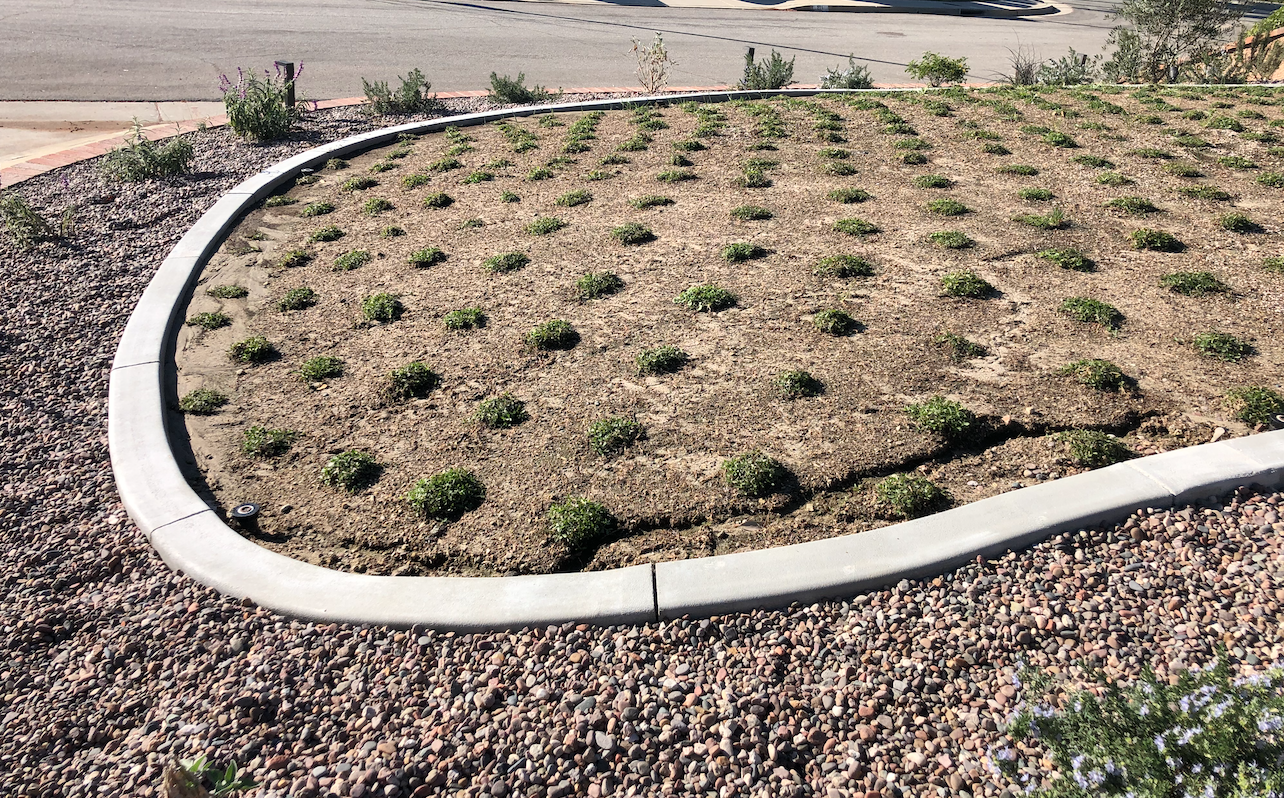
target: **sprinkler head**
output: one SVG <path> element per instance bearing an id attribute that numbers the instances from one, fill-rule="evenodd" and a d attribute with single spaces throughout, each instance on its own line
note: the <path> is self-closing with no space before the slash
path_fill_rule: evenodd
<path id="1" fill-rule="evenodd" d="M 258 517 L 261 509 L 258 504 L 248 502 L 239 504 L 231 509 L 229 516 L 234 525 L 248 532 L 254 533 L 258 531 Z"/>

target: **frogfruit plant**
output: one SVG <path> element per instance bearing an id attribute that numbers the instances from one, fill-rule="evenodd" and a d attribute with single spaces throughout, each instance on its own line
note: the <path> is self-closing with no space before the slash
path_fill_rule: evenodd
<path id="1" fill-rule="evenodd" d="M 960 404 L 937 394 L 922 403 L 913 403 L 905 407 L 905 412 L 916 425 L 927 431 L 937 433 L 950 440 L 960 439 L 976 422 L 976 416 Z"/>
<path id="2" fill-rule="evenodd" d="M 605 456 L 616 454 L 631 446 L 644 436 L 643 426 L 631 419 L 622 417 L 610 417 L 594 421 L 590 426 L 587 435 L 590 447 L 600 455 Z"/>
<path id="3" fill-rule="evenodd" d="M 437 387 L 441 381 L 440 376 L 424 363 L 415 361 L 393 369 L 388 375 L 385 393 L 392 401 L 402 401 L 425 396 Z"/>
<path id="4" fill-rule="evenodd" d="M 418 480 L 405 495 L 404 499 L 416 513 L 431 518 L 447 520 L 457 519 L 466 513 L 476 509 L 484 502 L 486 491 L 484 484 L 473 472 L 463 468 L 451 468 L 430 477 Z"/>
<path id="5" fill-rule="evenodd" d="M 321 473 L 321 480 L 324 484 L 334 487 L 340 487 L 350 493 L 355 493 L 373 484 L 379 476 L 383 468 L 371 454 L 357 450 L 348 450 L 332 456 L 323 467 Z"/>
<path id="6" fill-rule="evenodd" d="M 725 460 L 722 465 L 723 479 L 733 489 L 746 496 L 756 498 L 767 496 L 774 492 L 789 476 L 788 470 L 779 462 L 759 450 L 753 450 Z"/>
<path id="7" fill-rule="evenodd" d="M 547 515 L 550 537 L 554 541 L 572 548 L 578 548 L 606 538 L 615 531 L 617 524 L 616 519 L 605 506 L 584 497 L 570 497 L 565 500 L 551 505 Z"/>
<path id="8" fill-rule="evenodd" d="M 911 474 L 894 474 L 879 481 L 875 486 L 874 492 L 876 509 L 882 514 L 895 518 L 909 519 L 919 516 L 944 503 L 946 499 L 945 492 L 924 476 Z"/>

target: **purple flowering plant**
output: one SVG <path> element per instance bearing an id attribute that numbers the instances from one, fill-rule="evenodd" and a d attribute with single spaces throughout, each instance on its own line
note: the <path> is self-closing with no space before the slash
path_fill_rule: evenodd
<path id="1" fill-rule="evenodd" d="M 1128 687 L 1093 674 L 1102 685 L 1057 697 L 1049 676 L 1026 669 L 1017 681 L 1024 699 L 1003 728 L 1012 744 L 999 746 L 988 757 L 991 768 L 1026 793 L 1047 798 L 1081 798 L 1103 796 L 1139 798 L 1284 798 L 1284 670 L 1279 663 L 1266 671 L 1243 677 L 1236 676 L 1223 656 L 1203 669 L 1193 668 L 1180 674 L 1173 684 L 1161 681 L 1149 670 Z M 1057 772 L 1048 774 L 1039 763 L 1042 757 L 1053 761 Z"/>
<path id="2" fill-rule="evenodd" d="M 238 67 L 236 82 L 232 81 L 227 74 L 220 75 L 219 85 L 230 126 L 237 135 L 259 142 L 271 141 L 286 135 L 294 124 L 302 118 L 309 101 L 299 100 L 293 106 L 287 101 L 303 72 L 303 66 L 301 62 L 293 80 L 287 80 L 278 64 L 275 73 L 264 69 L 262 77 Z"/>

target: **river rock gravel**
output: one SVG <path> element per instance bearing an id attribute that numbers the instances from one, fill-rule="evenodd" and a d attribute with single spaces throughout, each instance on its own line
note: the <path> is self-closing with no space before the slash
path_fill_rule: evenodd
<path id="1" fill-rule="evenodd" d="M 843 601 L 631 627 L 560 626 L 485 635 L 299 622 L 211 591 L 166 568 L 127 517 L 114 490 L 106 442 L 107 375 L 116 342 L 135 302 L 170 246 L 222 192 L 254 171 L 304 148 L 372 126 L 352 108 L 317 114 L 289 141 L 268 146 L 242 145 L 221 129 L 193 135 L 197 169 L 191 176 L 127 186 L 104 184 L 90 162 L 32 179 L 15 190 L 48 216 L 81 206 L 69 237 L 20 252 L 0 233 L 4 299 L 0 306 L 0 580 L 0 796 L 157 796 L 166 763 L 203 754 L 220 767 L 235 759 L 258 785 L 244 794 L 260 796 L 595 796 L 673 794 L 783 796 L 999 796 L 1009 786 L 995 781 L 984 759 L 1021 696 L 1012 679 L 1020 661 L 1052 671 L 1068 687 L 1078 683 L 1088 663 L 1127 680 L 1148 664 L 1165 676 L 1209 660 L 1221 645 L 1237 669 L 1262 669 L 1284 655 L 1281 495 L 1245 489 L 1206 505 L 1134 514 L 1122 524 L 1055 537 L 1030 549 Z"/>

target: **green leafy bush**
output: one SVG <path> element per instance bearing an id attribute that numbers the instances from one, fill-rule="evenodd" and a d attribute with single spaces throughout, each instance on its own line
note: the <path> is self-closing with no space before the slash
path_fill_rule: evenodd
<path id="1" fill-rule="evenodd" d="M 588 190 L 582 189 L 577 189 L 559 196 L 556 200 L 554 204 L 565 207 L 574 207 L 592 202 L 593 196 Z"/>
<path id="2" fill-rule="evenodd" d="M 970 341 L 963 337 L 953 333 L 944 333 L 934 338 L 934 344 L 945 347 L 951 360 L 955 362 L 961 362 L 972 358 L 985 356 L 989 352 L 985 347 Z"/>
<path id="3" fill-rule="evenodd" d="M 965 205 L 955 200 L 947 198 L 942 198 L 930 201 L 925 206 L 928 211 L 935 214 L 945 216 L 956 216 L 971 213 L 971 209 Z"/>
<path id="4" fill-rule="evenodd" d="M 325 215 L 331 213 L 336 209 L 333 204 L 325 201 L 316 201 L 304 206 L 300 211 L 300 216 L 307 217 L 313 217 Z"/>
<path id="5" fill-rule="evenodd" d="M 1231 199 L 1231 195 L 1227 192 L 1214 186 L 1202 185 L 1195 185 L 1191 186 L 1183 186 L 1177 190 L 1181 193 L 1192 198 L 1211 201 L 1227 201 Z"/>
<path id="6" fill-rule="evenodd" d="M 682 369 L 689 361 L 689 355 L 679 348 L 668 345 L 663 345 L 658 347 L 641 350 L 635 361 L 638 372 L 645 375 L 656 375 L 676 372 Z"/>
<path id="7" fill-rule="evenodd" d="M 1198 272 L 1176 272 L 1163 275 L 1160 279 L 1160 285 L 1176 293 L 1188 296 L 1200 297 L 1212 294 L 1225 293 L 1229 292 L 1229 287 L 1210 272 L 1200 271 Z"/>
<path id="8" fill-rule="evenodd" d="M 241 286 L 233 285 L 219 285 L 207 289 L 206 294 L 212 297 L 223 299 L 237 299 L 247 297 L 249 293 L 247 289 Z"/>
<path id="9" fill-rule="evenodd" d="M 179 402 L 179 409 L 185 413 L 196 415 L 207 415 L 215 413 L 229 402 L 228 396 L 212 389 L 199 388 L 192 391 L 182 397 Z"/>
<path id="10" fill-rule="evenodd" d="M 630 222 L 612 229 L 610 233 L 611 237 L 621 244 L 628 246 L 640 245 L 655 240 L 656 236 L 648 226 L 635 222 Z"/>
<path id="11" fill-rule="evenodd" d="M 448 207 L 455 201 L 447 194 L 440 192 L 427 195 L 422 202 L 423 208 L 440 209 Z"/>
<path id="12" fill-rule="evenodd" d="M 1217 220 L 1218 226 L 1227 231 L 1241 234 L 1259 232 L 1263 229 L 1249 217 L 1243 213 L 1237 212 L 1231 212 L 1220 216 Z"/>
<path id="13" fill-rule="evenodd" d="M 1131 178 L 1116 172 L 1103 172 L 1096 177 L 1096 182 L 1102 185 L 1113 187 L 1117 187 L 1131 184 L 1135 182 Z"/>
<path id="14" fill-rule="evenodd" d="M 773 213 L 768 209 L 764 207 L 751 205 L 743 205 L 732 209 L 730 213 L 732 218 L 741 221 L 751 221 L 768 220 L 773 218 Z"/>
<path id="15" fill-rule="evenodd" d="M 881 228 L 874 224 L 863 219 L 857 218 L 848 218 L 838 220 L 833 224 L 833 229 L 838 232 L 850 235 L 862 236 L 875 234 L 881 232 Z"/>
<path id="16" fill-rule="evenodd" d="M 615 532 L 617 521 L 605 506 L 583 497 L 571 497 L 563 501 L 552 505 L 548 512 L 548 522 L 551 539 L 570 548 L 578 548 L 602 540 Z"/>
<path id="17" fill-rule="evenodd" d="M 302 116 L 302 105 L 289 105 L 287 101 L 301 72 L 296 75 L 294 80 L 286 81 L 277 66 L 277 75 L 265 72 L 263 79 L 252 73 L 247 73 L 238 68 L 238 78 L 235 84 L 225 75 L 220 76 L 220 88 L 229 125 L 237 136 L 261 142 L 271 141 L 285 136 Z"/>
<path id="18" fill-rule="evenodd" d="M 490 75 L 490 92 L 489 99 L 495 102 L 503 104 L 528 104 L 548 102 L 559 97 L 560 93 L 552 92 L 541 86 L 537 85 L 530 87 L 524 85 L 525 75 L 519 72 L 516 78 L 506 75 L 500 76 L 493 71 Z"/>
<path id="19" fill-rule="evenodd" d="M 873 265 L 866 259 L 860 256 L 848 255 L 839 255 L 823 257 L 814 269 L 814 273 L 820 276 L 844 278 L 857 277 L 868 277 L 874 274 Z"/>
<path id="20" fill-rule="evenodd" d="M 441 382 L 440 376 L 424 363 L 415 361 L 393 369 L 389 374 L 384 392 L 391 401 L 402 401 L 425 396 L 435 389 Z"/>
<path id="21" fill-rule="evenodd" d="M 556 217 L 538 217 L 526 226 L 526 232 L 532 235 L 542 236 L 551 234 L 568 226 L 568 223 Z"/>
<path id="22" fill-rule="evenodd" d="M 320 243 L 337 241 L 346 235 L 344 231 L 336 226 L 329 225 L 319 228 L 310 235 L 308 241 L 315 243 Z M 309 253 L 297 251 L 288 253 L 282 264 L 292 256 L 303 255 L 307 255 L 307 260 L 311 260 L 312 256 Z M 285 265 L 302 265 L 302 263 L 291 263 Z"/>
<path id="23" fill-rule="evenodd" d="M 298 373 L 301 379 L 310 382 L 316 382 L 328 378 L 340 376 L 344 370 L 344 361 L 338 357 L 328 356 L 317 356 L 304 361 L 300 366 Z"/>
<path id="24" fill-rule="evenodd" d="M 442 319 L 447 329 L 456 331 L 484 327 L 486 322 L 486 316 L 480 307 L 468 307 L 447 312 Z"/>
<path id="25" fill-rule="evenodd" d="M 373 484 L 378 478 L 383 468 L 372 455 L 356 450 L 349 450 L 332 456 L 323 467 L 321 473 L 321 481 L 328 486 L 340 487 L 350 493 L 355 493 Z"/>
<path id="26" fill-rule="evenodd" d="M 696 179 L 697 175 L 689 170 L 681 169 L 670 169 L 660 172 L 657 176 L 657 181 L 669 183 L 676 183 Z"/>
<path id="27" fill-rule="evenodd" d="M 937 174 L 927 174 L 915 177 L 912 182 L 915 187 L 920 188 L 948 188 L 954 186 L 954 181 L 947 177 Z"/>
<path id="28" fill-rule="evenodd" d="M 244 434 L 241 447 L 242 452 L 247 456 L 265 458 L 281 456 L 289 450 L 298 433 L 292 430 L 284 429 L 275 430 L 256 425 L 247 429 Z"/>
<path id="29" fill-rule="evenodd" d="M 595 421 L 590 425 L 587 435 L 590 447 L 601 456 L 608 456 L 619 453 L 644 437 L 644 428 L 634 420 L 622 417 L 610 417 Z"/>
<path id="30" fill-rule="evenodd" d="M 1072 458 L 1081 466 L 1091 468 L 1103 467 L 1136 457 L 1136 453 L 1115 437 L 1099 431 L 1087 430 L 1072 430 L 1056 434 L 1056 440 L 1062 442 Z"/>
<path id="31" fill-rule="evenodd" d="M 284 312 L 303 310 L 313 306 L 317 303 L 317 296 L 314 290 L 308 287 L 300 287 L 294 289 L 290 289 L 277 304 L 279 311 Z"/>
<path id="32" fill-rule="evenodd" d="M 1105 203 L 1106 207 L 1132 215 L 1142 215 L 1159 212 L 1160 209 L 1147 198 L 1135 196 L 1124 196 L 1112 199 Z"/>
<path id="33" fill-rule="evenodd" d="M 1042 136 L 1043 142 L 1051 146 L 1059 148 L 1077 148 L 1078 144 L 1072 137 L 1060 131 L 1050 131 Z"/>
<path id="34" fill-rule="evenodd" d="M 1047 189 L 1039 188 L 1026 188 L 1018 191 L 1018 197 L 1023 200 L 1027 201 L 1042 202 L 1051 200 L 1056 197 L 1053 192 Z"/>
<path id="35" fill-rule="evenodd" d="M 1071 159 L 1072 162 L 1092 168 L 1098 168 L 1113 169 L 1116 165 L 1108 159 L 1098 156 L 1085 154 L 1077 156 Z"/>
<path id="36" fill-rule="evenodd" d="M 378 293 L 365 298 L 362 303 L 362 312 L 365 319 L 373 322 L 390 323 L 399 319 L 404 311 L 404 307 L 398 296 L 387 293 Z"/>
<path id="37" fill-rule="evenodd" d="M 1086 272 L 1094 271 L 1095 267 L 1094 262 L 1077 249 L 1066 248 L 1064 249 L 1049 249 L 1038 252 L 1036 257 L 1053 263 L 1063 269 Z"/>
<path id="38" fill-rule="evenodd" d="M 1254 350 L 1251 344 L 1233 335 L 1215 331 L 1210 331 L 1194 336 L 1193 345 L 1200 354 L 1229 362 L 1237 362 L 1251 355 Z"/>
<path id="39" fill-rule="evenodd" d="M 1226 392 L 1225 401 L 1235 418 L 1249 424 L 1269 424 L 1273 416 L 1284 413 L 1284 395 L 1270 388 L 1259 386 L 1246 386 L 1232 389 Z"/>
<path id="40" fill-rule="evenodd" d="M 358 176 L 349 179 L 340 185 L 340 189 L 345 192 L 350 192 L 363 191 L 378 185 L 378 181 L 373 178 L 366 176 Z"/>
<path id="41" fill-rule="evenodd" d="M 527 345 L 542 351 L 563 350 L 573 348 L 579 340 L 579 336 L 570 323 L 561 319 L 553 319 L 535 326 L 525 336 L 525 341 Z"/>
<path id="42" fill-rule="evenodd" d="M 746 242 L 737 242 L 728 245 L 724 248 L 722 254 L 724 259 L 730 263 L 739 263 L 761 258 L 769 254 L 768 250 L 758 245 Z"/>
<path id="43" fill-rule="evenodd" d="M 768 496 L 780 487 L 789 476 L 788 470 L 779 462 L 759 450 L 753 450 L 725 460 L 722 465 L 724 481 L 732 488 L 743 495 L 755 498 Z"/>
<path id="44" fill-rule="evenodd" d="M 1055 208 L 1046 214 L 1022 214 L 1012 217 L 1014 221 L 1042 230 L 1050 230 L 1063 229 L 1071 225 L 1061 208 Z"/>
<path id="45" fill-rule="evenodd" d="M 481 506 L 486 496 L 485 486 L 473 472 L 463 468 L 451 468 L 425 479 L 418 480 L 403 498 L 415 512 L 430 518 L 447 520 L 456 519 Z"/>
<path id="46" fill-rule="evenodd" d="M 383 198 L 371 198 L 362 204 L 361 208 L 363 213 L 370 216 L 376 216 L 380 214 L 394 209 L 393 203 Z"/>
<path id="47" fill-rule="evenodd" d="M 1081 297 L 1072 297 L 1063 301 L 1060 311 L 1083 323 L 1095 323 L 1112 330 L 1117 329 L 1123 321 L 1123 314 L 1116 308 L 1110 304 L 1089 298 Z"/>
<path id="48" fill-rule="evenodd" d="M 132 134 L 121 147 L 112 150 L 102 157 L 99 163 L 100 169 L 106 179 L 121 182 L 134 182 L 165 177 L 189 171 L 194 157 L 194 149 L 186 138 L 179 136 L 171 138 L 163 145 L 158 145 L 143 136 L 141 125 L 135 120 Z"/>
<path id="49" fill-rule="evenodd" d="M 937 394 L 923 403 L 914 403 L 906 406 L 905 412 L 916 425 L 927 431 L 939 434 L 950 440 L 960 439 L 976 422 L 976 416 L 960 404 Z"/>
<path id="50" fill-rule="evenodd" d="M 212 330 L 231 325 L 231 318 L 225 314 L 220 312 L 204 312 L 196 314 L 187 318 L 185 322 L 186 326 L 192 326 L 199 327 L 206 330 Z"/>
<path id="51" fill-rule="evenodd" d="M 905 72 L 915 79 L 926 81 L 931 86 L 936 87 L 952 83 L 960 83 L 966 79 L 968 66 L 966 58 L 950 58 L 930 51 L 925 53 L 918 59 L 912 60 L 907 64 Z"/>
<path id="52" fill-rule="evenodd" d="M 525 403 L 507 392 L 496 397 L 481 402 L 474 416 L 477 421 L 488 428 L 497 429 L 513 427 L 527 420 L 529 416 L 525 409 Z"/>
<path id="53" fill-rule="evenodd" d="M 1134 249 L 1165 252 L 1182 252 L 1186 246 L 1174 236 L 1167 232 L 1146 228 L 1141 228 L 1130 232 L 1129 237 Z"/>
<path id="54" fill-rule="evenodd" d="M 1062 375 L 1070 376 L 1080 383 L 1104 391 L 1119 391 L 1125 386 L 1126 380 L 1124 375 L 1117 365 L 1107 360 L 1095 359 L 1081 359 L 1068 364 L 1059 370 Z"/>
<path id="55" fill-rule="evenodd" d="M 874 491 L 876 508 L 882 514 L 890 517 L 906 519 L 920 516 L 945 503 L 947 499 L 946 494 L 936 485 L 925 477 L 915 474 L 894 474 L 876 483 Z"/>
<path id="56" fill-rule="evenodd" d="M 931 233 L 928 237 L 928 240 L 942 248 L 955 250 L 973 247 L 975 243 L 972 239 L 963 233 L 956 231 L 939 231 Z"/>
<path id="57" fill-rule="evenodd" d="M 529 264 L 530 259 L 526 254 L 519 252 L 509 252 L 490 257 L 483 262 L 483 266 L 487 271 L 502 273 L 506 273 L 518 270 Z"/>
<path id="58" fill-rule="evenodd" d="M 335 259 L 333 267 L 334 271 L 350 271 L 367 264 L 372 260 L 371 254 L 366 250 L 354 250 L 342 254 Z"/>
<path id="59" fill-rule="evenodd" d="M 706 284 L 687 288 L 681 292 L 675 300 L 676 303 L 696 312 L 714 312 L 733 307 L 737 302 L 737 297 L 731 292 L 712 284 Z"/>
<path id="60" fill-rule="evenodd" d="M 816 313 L 813 317 L 813 323 L 818 330 L 834 336 L 845 336 L 857 330 L 859 325 L 854 318 L 841 309 L 825 309 Z"/>
<path id="61" fill-rule="evenodd" d="M 1187 178 L 1197 178 L 1203 176 L 1203 172 L 1192 164 L 1185 161 L 1173 161 L 1164 165 L 1164 171 L 1175 176 Z"/>
<path id="62" fill-rule="evenodd" d="M 493 181 L 495 176 L 492 172 L 485 170 L 476 170 L 472 172 L 461 182 L 466 185 L 473 185 Z"/>
<path id="63" fill-rule="evenodd" d="M 659 195 L 646 195 L 629 201 L 630 205 L 638 209 L 643 209 L 673 205 L 674 201 L 670 198 Z"/>
<path id="64" fill-rule="evenodd" d="M 415 67 L 407 76 L 397 76 L 401 84 L 395 90 L 390 88 L 386 81 L 369 82 L 362 78 L 363 90 L 371 113 L 377 115 L 401 115 L 423 113 L 433 110 L 439 106 L 435 94 L 430 94 L 431 85 L 419 69 Z"/>
<path id="65" fill-rule="evenodd" d="M 234 361 L 251 364 L 266 362 L 277 354 L 272 344 L 264 336 L 252 336 L 232 344 L 229 350 L 229 357 Z"/>
<path id="66" fill-rule="evenodd" d="M 20 249 L 30 249 L 36 242 L 53 240 L 59 237 L 58 231 L 21 196 L 12 192 L 0 194 L 0 218 L 8 235 Z"/>
<path id="67" fill-rule="evenodd" d="M 994 292 L 994 287 L 974 272 L 967 270 L 960 270 L 948 273 L 941 278 L 941 285 L 944 292 L 950 296 L 965 298 L 981 298 Z"/>
<path id="68" fill-rule="evenodd" d="M 1037 168 L 1032 166 L 1019 164 L 1009 164 L 995 169 L 996 173 L 1023 176 L 1036 176 L 1040 173 Z"/>
<path id="69" fill-rule="evenodd" d="M 791 400 L 817 396 L 824 392 L 824 385 L 809 373 L 802 370 L 793 370 L 779 373 L 772 379 L 772 386 L 781 398 Z"/>
<path id="70" fill-rule="evenodd" d="M 766 62 L 755 62 L 752 49 L 746 52 L 743 76 L 736 87 L 745 90 L 772 90 L 779 89 L 794 83 L 793 76 L 795 58 L 791 58 L 787 63 L 773 47 Z"/>

